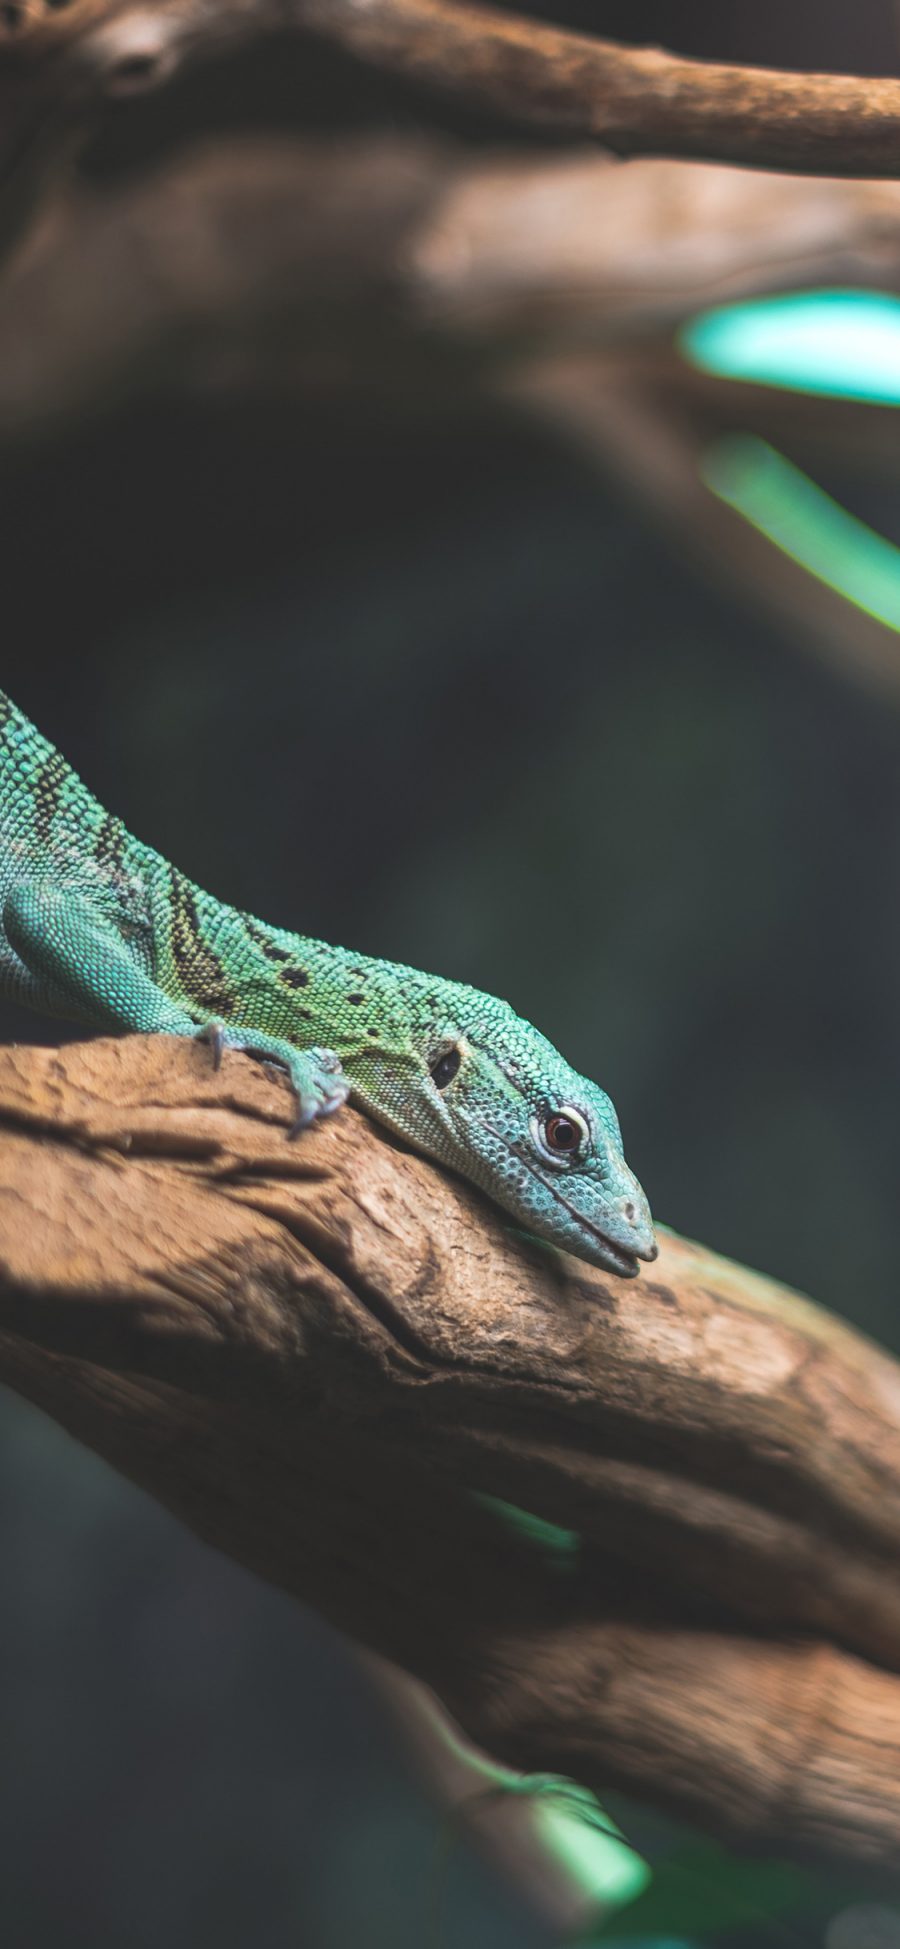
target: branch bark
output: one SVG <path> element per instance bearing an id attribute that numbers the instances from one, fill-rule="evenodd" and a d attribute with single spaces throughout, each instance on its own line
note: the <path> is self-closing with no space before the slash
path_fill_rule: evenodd
<path id="1" fill-rule="evenodd" d="M 200 0 L 161 0 L 142 6 L 123 0 L 7 0 L 0 21 L 0 87 L 5 67 L 11 102 L 21 107 L 22 91 L 45 69 L 50 99 L 82 105 L 155 86 L 180 70 L 278 32 L 315 35 L 339 46 L 369 66 L 483 113 L 500 124 L 574 142 L 598 142 L 617 155 L 670 155 L 829 175 L 896 177 L 900 172 L 900 80 L 829 74 L 802 74 L 700 61 L 571 32 L 484 6 L 438 0 L 299 0 L 224 0 L 212 11 Z"/>
<path id="2" fill-rule="evenodd" d="M 739 1846 L 900 1870 L 900 1373 L 888 1357 L 797 1295 L 670 1236 L 651 1275 L 626 1284 L 515 1238 L 487 1202 L 348 1114 L 292 1144 L 286 1140 L 287 1093 L 243 1058 L 212 1074 L 206 1050 L 155 1038 L 0 1052 L 0 1374 L 228 1554 L 319 1608 L 334 1624 L 430 1685 L 473 1738 L 513 1766 L 564 1771 L 599 1791 L 617 1787 L 698 1821 Z M 562 1555 L 518 1534 L 473 1490 L 520 1505 L 583 1539 Z"/>
<path id="3" fill-rule="evenodd" d="M 301 0 L 308 25 L 374 65 L 469 101 L 513 127 L 535 127 L 570 141 L 597 141 L 617 155 L 670 155 L 829 175 L 896 176 L 900 171 L 900 80 L 819 74 L 797 74 L 684 59 L 657 48 L 631 48 L 456 0 L 372 0 L 362 9 L 352 0 Z"/>

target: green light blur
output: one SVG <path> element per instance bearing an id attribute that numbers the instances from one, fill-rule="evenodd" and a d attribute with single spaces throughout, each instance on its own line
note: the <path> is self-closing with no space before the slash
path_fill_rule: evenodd
<path id="1" fill-rule="evenodd" d="M 449 1735 L 456 1753 L 488 1786 L 486 1790 L 528 1797 L 536 1837 L 550 1853 L 564 1877 L 577 1888 L 584 1901 L 596 1906 L 601 1917 L 634 1900 L 647 1888 L 652 1876 L 648 1864 L 631 1848 L 590 1792 L 558 1776 L 519 1775 L 459 1744 Z M 580 1535 L 485 1492 L 475 1492 L 475 1500 L 498 1516 L 504 1526 L 536 1550 L 558 1571 L 571 1571 L 576 1567 L 581 1547 Z"/>
<path id="2" fill-rule="evenodd" d="M 485 1492 L 472 1492 L 481 1505 L 497 1514 L 506 1528 L 540 1550 L 562 1567 L 571 1567 L 579 1554 L 581 1540 L 577 1532 L 562 1527 Z"/>
<path id="3" fill-rule="evenodd" d="M 679 348 L 690 363 L 717 376 L 819 395 L 891 405 L 900 405 L 900 296 L 862 290 L 821 290 L 760 298 L 708 310 L 687 323 L 678 334 Z"/>
<path id="4" fill-rule="evenodd" d="M 587 1903 L 596 1906 L 598 1926 L 609 1916 L 644 1893 L 653 1879 L 650 1866 L 625 1839 L 614 1822 L 589 1790 L 556 1774 L 522 1774 L 508 1768 L 469 1745 L 443 1716 L 435 1716 L 432 1724 L 444 1744 L 464 1766 L 473 1780 L 472 1808 L 481 1800 L 508 1796 L 527 1800 L 535 1837 L 542 1842 L 564 1876 Z"/>
<path id="5" fill-rule="evenodd" d="M 636 1899 L 650 1883 L 652 1872 L 648 1864 L 632 1849 L 613 1835 L 599 1830 L 578 1809 L 568 1808 L 563 1799 L 558 1805 L 549 1797 L 534 1800 L 532 1815 L 537 1833 L 566 1877 L 575 1884 L 587 1900 L 595 1903 L 604 1914 Z"/>
<path id="6" fill-rule="evenodd" d="M 900 630 L 900 549 L 850 514 L 777 451 L 756 436 L 740 435 L 722 439 L 705 451 L 700 467 L 706 485 L 792 560 L 852 604 L 893 630 Z"/>

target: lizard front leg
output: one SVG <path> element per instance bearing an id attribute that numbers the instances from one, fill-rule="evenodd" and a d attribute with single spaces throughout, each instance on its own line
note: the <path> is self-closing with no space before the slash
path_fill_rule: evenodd
<path id="1" fill-rule="evenodd" d="M 5 936 L 31 980 L 30 1000 L 54 1012 L 73 1016 L 97 1027 L 140 1032 L 197 1033 L 197 1023 L 156 985 L 134 949 L 122 936 L 111 919 L 89 897 L 69 886 L 52 887 L 43 879 L 22 878 L 10 889 L 3 907 L 2 923 Z"/>
<path id="2" fill-rule="evenodd" d="M 200 1037 L 211 1042 L 217 1063 L 225 1046 L 274 1062 L 286 1072 L 297 1099 L 296 1130 L 338 1109 L 346 1101 L 350 1087 L 334 1054 L 318 1048 L 300 1050 L 287 1041 L 235 1023 L 199 1019 L 170 998 L 156 982 L 109 918 L 78 890 L 51 888 L 43 881 L 22 878 L 10 891 L 3 908 L 2 923 L 6 938 L 30 980 L 28 999 L 35 1005 L 86 1021 L 97 1028 Z"/>
<path id="3" fill-rule="evenodd" d="M 346 1102 L 350 1092 L 350 1083 L 341 1070 L 339 1057 L 332 1052 L 317 1046 L 301 1050 L 286 1040 L 237 1024 L 212 1020 L 198 1031 L 195 1024 L 193 1032 L 211 1043 L 216 1068 L 226 1047 L 275 1064 L 286 1072 L 296 1098 L 296 1114 L 290 1134 L 294 1135 L 317 1119 L 334 1113 Z"/>

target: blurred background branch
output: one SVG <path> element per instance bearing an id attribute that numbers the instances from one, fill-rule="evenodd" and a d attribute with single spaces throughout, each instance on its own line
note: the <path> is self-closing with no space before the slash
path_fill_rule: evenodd
<path id="1" fill-rule="evenodd" d="M 389 398 L 398 410 L 453 412 L 445 387 L 476 394 L 573 352 L 593 354 L 598 387 L 628 371 L 651 398 L 664 393 L 721 424 L 735 408 L 735 389 L 713 384 L 685 366 L 670 344 L 675 328 L 705 305 L 798 284 L 900 284 L 900 184 L 785 181 L 723 168 L 644 162 L 625 168 L 583 156 L 538 162 L 522 153 L 477 159 L 459 144 L 422 135 L 355 132 L 354 136 L 199 143 L 142 173 L 58 201 L 0 289 L 0 431 L 7 439 L 32 437 L 60 419 L 98 414 L 116 397 L 132 400 L 161 389 L 300 395 L 340 389 Z M 878 416 L 857 411 L 849 426 L 878 436 Z M 800 427 L 814 418 L 809 402 L 797 397 L 789 406 Z M 774 194 L 779 200 L 779 225 L 769 222 Z M 892 451 L 893 421 L 880 434 Z"/>
<path id="2" fill-rule="evenodd" d="M 781 395 L 704 375 L 684 361 L 678 328 L 712 303 L 832 285 L 900 291 L 900 188 L 891 183 L 779 178 L 709 165 L 637 161 L 624 168 L 600 158 L 486 152 L 447 132 L 355 126 L 344 131 L 262 134 L 246 129 L 158 146 L 145 129 L 143 163 L 100 143 L 90 170 L 52 179 L 0 282 L 0 437 L 20 448 L 159 398 L 333 403 L 344 410 L 448 423 L 491 402 L 551 425 L 711 572 L 744 591 L 848 677 L 897 698 L 900 676 L 896 630 L 858 610 L 752 532 L 711 490 L 701 468 L 705 448 L 733 425 L 778 429 L 801 463 L 890 479 L 897 440 L 890 408 Z"/>

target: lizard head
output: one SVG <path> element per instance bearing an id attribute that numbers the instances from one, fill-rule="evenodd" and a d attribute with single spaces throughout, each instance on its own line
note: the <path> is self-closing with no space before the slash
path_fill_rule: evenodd
<path id="1" fill-rule="evenodd" d="M 625 1162 L 616 1111 L 606 1093 L 571 1067 L 549 1041 L 503 1003 L 459 984 L 445 983 L 437 1018 L 417 1021 L 411 1035 L 412 1051 L 398 1062 L 387 1048 L 371 1052 L 369 1074 L 376 1086 L 348 1065 L 358 1099 L 427 1154 L 449 1165 L 487 1191 L 524 1228 L 595 1265 L 625 1278 L 637 1274 L 639 1260 L 651 1261 L 658 1255 L 646 1194 Z"/>

